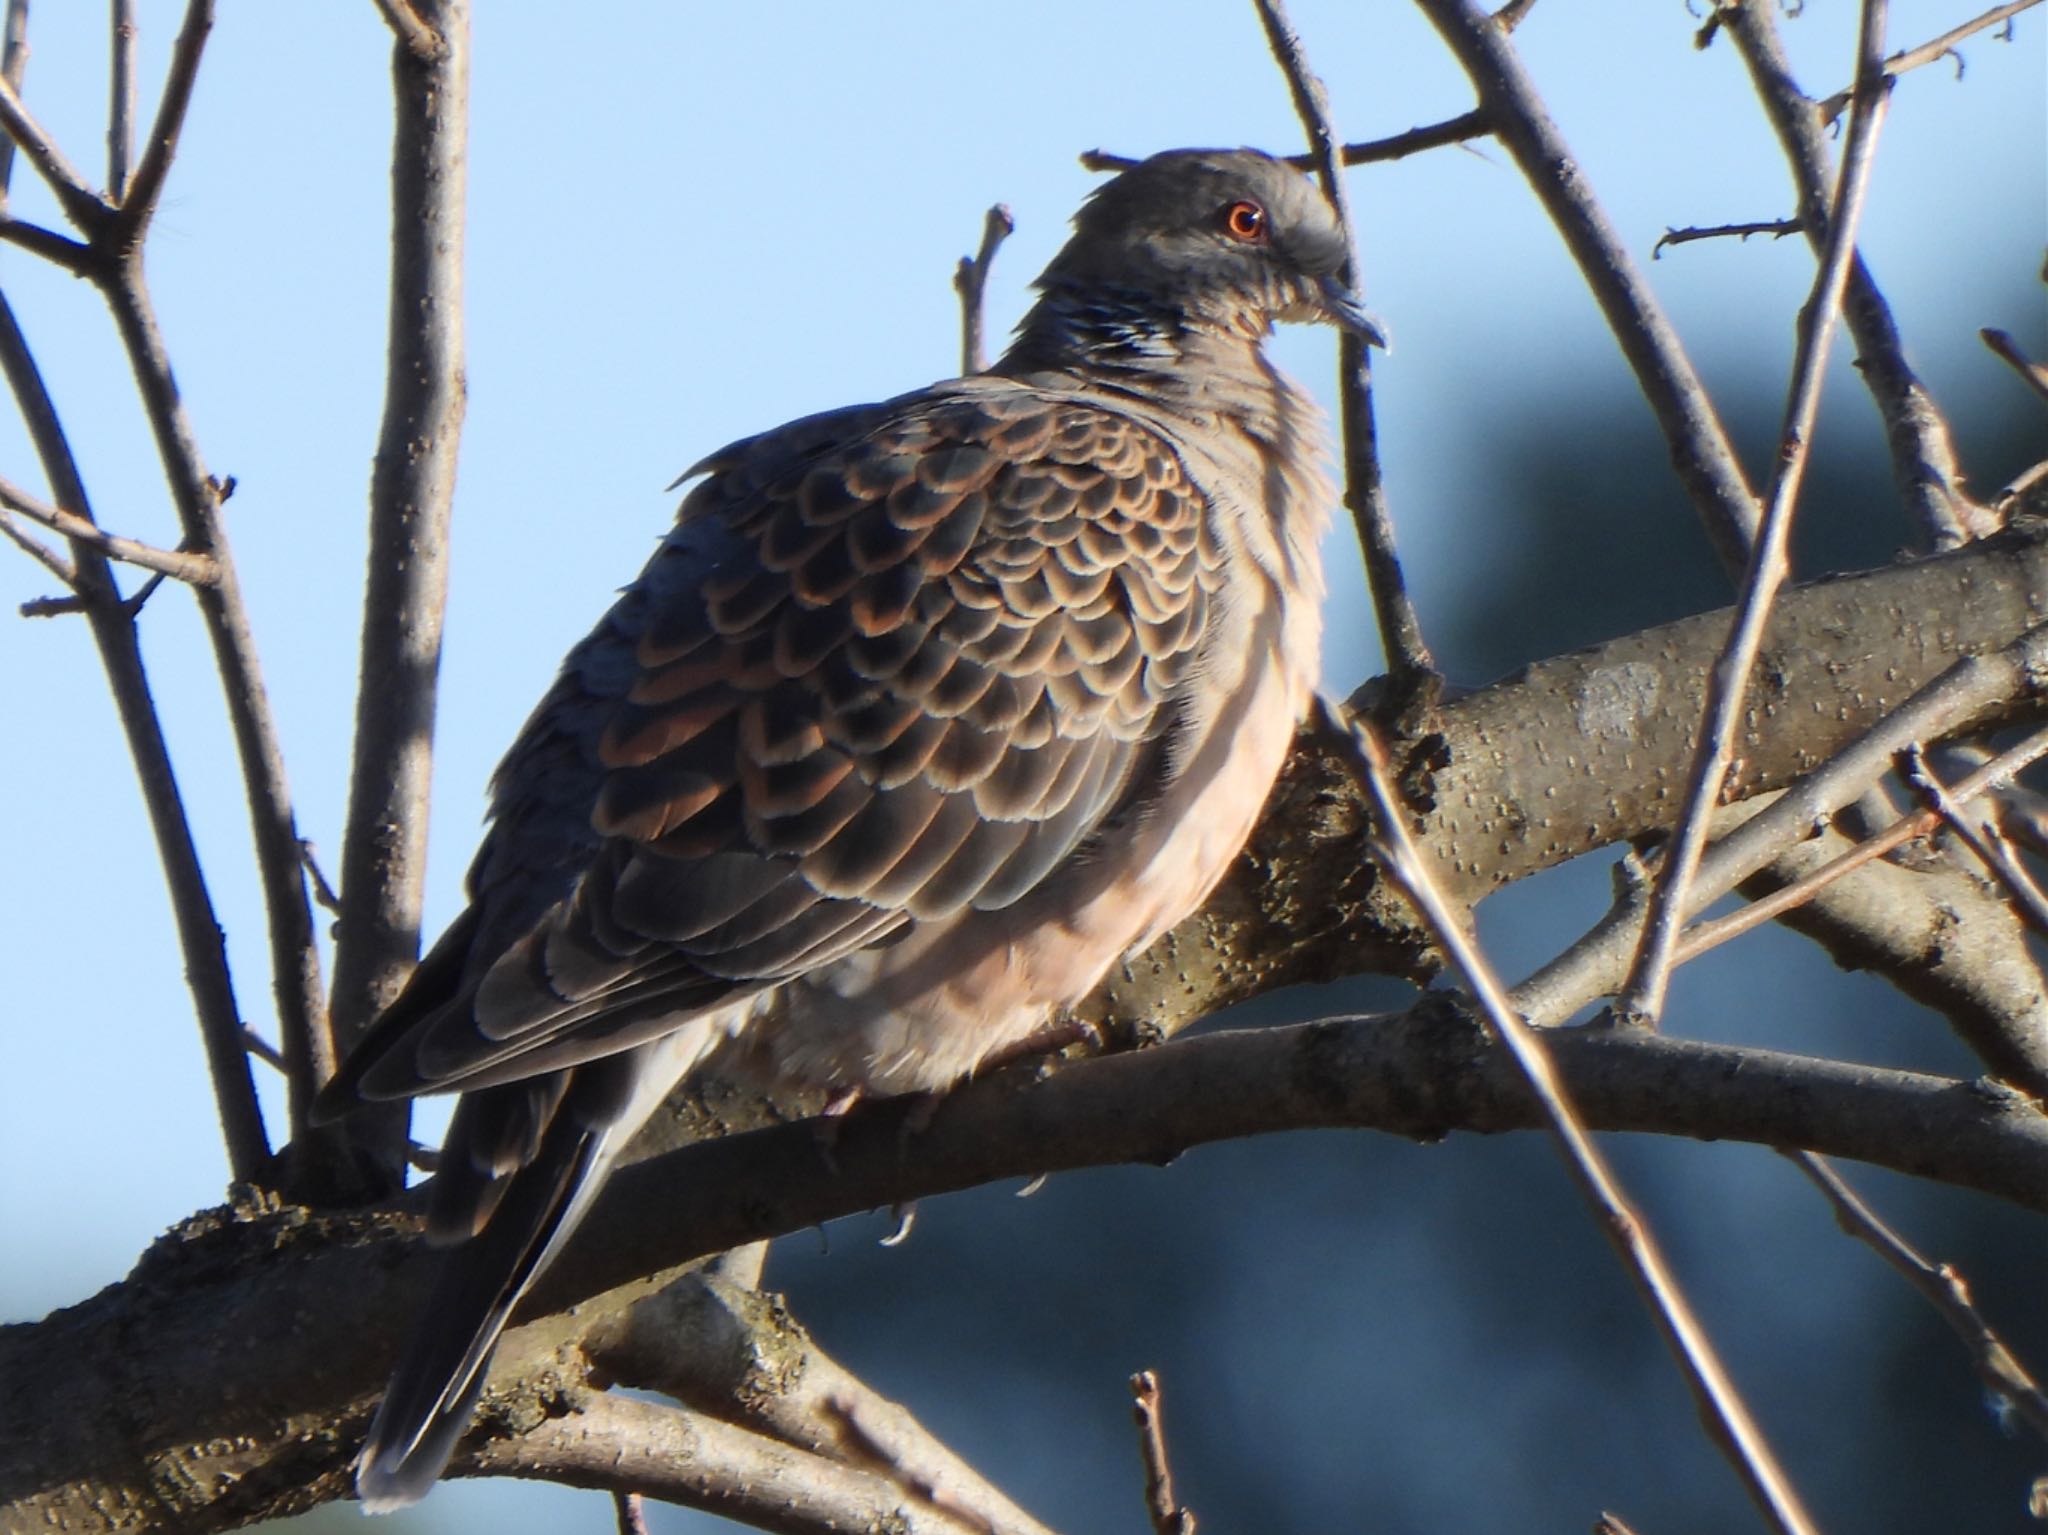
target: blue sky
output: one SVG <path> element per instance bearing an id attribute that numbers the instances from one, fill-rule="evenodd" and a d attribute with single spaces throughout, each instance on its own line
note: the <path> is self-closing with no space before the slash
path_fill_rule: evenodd
<path id="1" fill-rule="evenodd" d="M 1159 3 L 693 7 L 642 3 L 577 8 L 479 6 L 471 157 L 469 423 L 462 453 L 428 925 L 453 915 L 492 764 L 566 649 L 637 567 L 670 514 L 675 473 L 719 443 L 811 410 L 893 393 L 954 371 L 957 321 L 949 274 L 996 199 L 1018 218 L 989 295 L 992 334 L 1004 332 L 1093 178 L 1074 159 L 1091 146 L 1135 154 L 1193 142 L 1295 149 L 1300 135 L 1248 5 Z M 150 272 L 177 368 L 212 469 L 239 482 L 228 512 L 306 833 L 333 870 L 344 803 L 365 491 L 380 402 L 384 323 L 388 43 L 373 7 L 225 4 L 150 252 Z M 220 1197 L 225 1172 L 154 853 L 83 625 L 10 616 L 48 584 L 28 561 L 0 549 L 1 864 L 9 883 L 0 1079 L 0 1317 L 31 1317 L 117 1278 L 163 1226 Z M 1581 284 L 1504 152 L 1484 144 L 1355 173 L 1368 297 L 1398 341 L 1376 373 L 1390 492 L 1422 612 L 1487 545 L 1486 438 L 1536 396 L 1626 389 L 1624 369 Z M 1962 83 L 1944 63 L 1901 82 L 1886 131 L 1863 244 L 1938 398 L 1964 401 L 2008 386 L 1973 334 L 1983 324 L 2042 338 L 2037 272 L 2044 228 L 2043 27 L 2027 14 L 2013 46 L 1973 39 Z M 1790 201 L 1777 153 L 1730 48 L 1692 49 L 1697 20 L 1676 0 L 1545 1 L 1517 37 L 1563 131 L 1639 258 L 1667 225 L 1781 217 Z M 0 275 L 37 349 L 106 525 L 156 542 L 176 537 L 153 456 L 95 294 L 8 248 Z M 165 590 L 143 624 L 153 677 L 228 936 L 244 1016 L 264 1027 L 269 992 L 247 834 L 215 683 L 187 600 Z M 1759 358 L 1781 372 L 1812 266 L 1801 241 L 1693 245 L 1650 270 L 1712 386 L 1745 387 Z M 1294 13 L 1349 137 L 1379 136 L 1463 111 L 1470 92 L 1433 33 L 1405 6 L 1298 0 Z M 104 7 L 42 5 L 34 13 L 26 99 L 82 166 L 103 167 Z M 1804 82 L 1831 91 L 1849 77 L 1853 6 L 1812 0 L 1786 32 Z M 1350 549 L 1334 545 L 1329 682 L 1345 691 L 1375 665 Z M 1892 6 L 1894 45 L 1920 42 L 1976 8 L 1906 0 Z M 1277 343 L 1285 364 L 1327 396 L 1331 340 L 1301 331 Z M 142 0 L 145 92 L 158 80 L 179 7 Z M 43 491 L 12 414 L 0 411 L 0 473 Z M 1838 352 L 1832 422 L 1866 433 L 1868 413 Z M 16 168 L 17 210 L 54 220 L 28 169 Z M 1674 483 L 1646 516 L 1690 517 Z"/>

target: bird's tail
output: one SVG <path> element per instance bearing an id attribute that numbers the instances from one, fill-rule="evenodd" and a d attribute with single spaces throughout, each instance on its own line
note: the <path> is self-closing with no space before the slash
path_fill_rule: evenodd
<path id="1" fill-rule="evenodd" d="M 495 1346 L 520 1298 L 554 1258 L 583 1217 L 620 1149 L 702 1051 L 707 1031 L 699 1028 L 577 1067 L 570 1073 L 557 1105 L 509 1178 L 495 1182 L 486 1173 L 495 1153 L 481 1124 L 499 1116 L 465 1115 L 475 1096 L 465 1098 L 444 1150 L 444 1173 L 470 1210 L 467 1226 L 480 1228 L 447 1251 L 425 1307 L 397 1366 L 356 1461 L 356 1489 L 365 1512 L 382 1514 L 422 1499 L 441 1474 L 468 1423 L 482 1389 Z M 487 1093 L 515 1092 L 535 1084 L 514 1084 Z M 445 1228 L 449 1212 L 437 1208 L 435 1225 Z M 483 1179 L 465 1170 L 480 1164 L 487 1170 Z"/>

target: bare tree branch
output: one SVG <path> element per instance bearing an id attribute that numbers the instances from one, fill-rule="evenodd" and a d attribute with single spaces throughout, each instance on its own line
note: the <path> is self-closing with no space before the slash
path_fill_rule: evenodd
<path id="1" fill-rule="evenodd" d="M 1175 1496 L 1161 1412 L 1164 1397 L 1156 1374 L 1148 1369 L 1131 1376 L 1130 1387 L 1133 1398 L 1133 1414 L 1139 1433 L 1141 1455 L 1145 1472 L 1145 1500 L 1154 1535 L 1196 1535 L 1197 1521 L 1193 1513 L 1180 1505 Z"/>
<path id="2" fill-rule="evenodd" d="M 1759 506 L 1713 406 L 1649 285 L 1579 173 L 1578 163 L 1550 118 L 1503 29 L 1468 0 L 1416 0 L 1471 78 L 1497 137 L 1508 148 L 1565 240 L 1661 425 L 1677 471 L 1726 568 L 1740 574 L 1759 525 Z"/>
<path id="3" fill-rule="evenodd" d="M 1661 1014 L 1679 930 L 1687 914 L 1687 887 L 1698 869 L 1712 811 L 1719 804 L 1733 754 L 1733 725 L 1747 695 L 1771 605 L 1790 572 L 1786 554 L 1792 517 L 1808 460 L 1829 347 L 1844 290 L 1889 84 L 1881 69 L 1885 0 L 1863 0 L 1858 69 L 1859 95 L 1851 114 L 1848 141 L 1827 225 L 1828 235 L 1811 296 L 1801 313 L 1788 396 L 1766 508 L 1728 642 L 1709 679 L 1707 707 L 1679 821 L 1670 838 L 1651 897 L 1641 945 L 1617 1008 L 1625 1019 L 1653 1024 Z"/>
<path id="4" fill-rule="evenodd" d="M 685 1275 L 590 1330 L 582 1345 L 601 1375 L 620 1384 L 652 1390 L 815 1455 L 883 1478 L 920 1503 L 952 1513 L 976 1526 L 1025 1535 L 1052 1534 L 948 1448 L 907 1410 L 879 1394 L 816 1344 L 777 1297 L 761 1295 L 729 1274 L 707 1270 Z"/>
<path id="5" fill-rule="evenodd" d="M 1804 226 L 1797 218 L 1683 228 L 1668 227 L 1652 248 L 1652 260 L 1660 259 L 1663 251 L 1667 248 L 1704 240 L 1735 237 L 1745 241 L 1753 235 L 1768 234 L 1775 239 L 1800 232 Z"/>
<path id="6" fill-rule="evenodd" d="M 1603 1232 L 1635 1282 L 1691 1388 L 1710 1437 L 1726 1455 L 1765 1517 L 1784 1535 L 1817 1535 L 1814 1527 L 1643 1219 L 1636 1213 L 1571 1104 L 1542 1039 L 1515 1010 L 1504 987 L 1468 932 L 1469 915 L 1452 910 L 1408 832 L 1409 811 L 1392 784 L 1388 759 L 1369 723 L 1354 720 L 1349 728 L 1360 755 L 1362 783 L 1374 800 L 1380 836 L 1376 855 L 1423 915 L 1439 945 L 1449 956 L 1539 1106 L 1542 1120 Z"/>
<path id="7" fill-rule="evenodd" d="M 108 166 L 107 193 L 112 202 L 119 203 L 127 196 L 134 148 L 134 126 L 137 103 L 135 66 L 139 31 L 134 0 L 111 0 L 110 35 L 111 53 L 109 110 L 107 140 Z"/>
<path id="8" fill-rule="evenodd" d="M 491 1436 L 546 1422 L 546 1402 L 562 1403 L 562 1307 L 586 1306 L 568 1325 L 582 1332 L 597 1310 L 639 1298 L 647 1281 L 699 1255 L 856 1212 L 992 1181 L 1113 1161 L 1161 1162 L 1198 1143 L 1264 1131 L 1354 1125 L 1436 1140 L 1454 1128 L 1490 1132 L 1532 1127 L 1537 1113 L 1521 1077 L 1476 1022 L 1435 996 L 1407 1015 L 1207 1035 L 1136 1053 L 987 1079 L 947 1097 L 923 1127 L 907 1133 L 902 1102 L 859 1107 L 842 1120 L 831 1177 L 821 1177 L 815 1129 L 803 1122 L 696 1144 L 620 1170 L 570 1248 L 504 1340 L 484 1427 Z M 353 1434 L 397 1343 L 378 1320 L 418 1306 L 433 1269 L 410 1220 L 274 1211 L 200 1218 L 136 1275 L 43 1323 L 0 1331 L 0 1508 L 24 1526 L 105 1530 L 115 1509 L 138 1530 L 165 1529 L 168 1513 L 147 1491 L 168 1481 L 187 1492 L 175 1515 L 179 1535 L 197 1535 L 343 1496 Z M 1571 1031 L 1547 1040 L 1568 1095 L 1588 1127 L 1811 1146 L 2048 1209 L 2048 1119 L 2023 1095 L 1976 1083 L 1617 1030 Z M 134 1453 L 111 1466 L 90 1447 L 128 1403 L 179 1403 L 131 1430 Z M 666 1497 L 674 1469 L 608 1482 Z M 509 1469 L 515 1451 L 474 1448 L 468 1470 Z M 222 1349 L 221 1316 L 264 1347 Z"/>
<path id="9" fill-rule="evenodd" d="M 984 341 L 984 297 L 987 278 L 996 252 L 1016 227 L 1010 211 L 1004 204 L 995 204 L 987 211 L 980 245 L 975 255 L 960 258 L 953 283 L 960 300 L 962 320 L 962 375 L 972 375 L 984 371 L 987 365 Z"/>
<path id="10" fill-rule="evenodd" d="M 412 0 L 374 0 L 379 10 L 392 30 L 398 43 L 410 51 L 423 62 L 429 62 L 438 54 L 443 45 L 443 39 L 434 26 L 424 19 Z"/>
<path id="11" fill-rule="evenodd" d="M 1924 386 L 1905 361 L 1902 338 L 1869 270 L 1859 256 L 1852 261 L 1843 299 L 1844 320 L 1857 348 L 1859 372 L 1879 408 L 1891 453 L 1894 479 L 1915 520 L 1933 548 L 1948 548 L 1989 531 L 1996 525 L 1965 489 L 1947 424 Z M 1735 0 L 1715 12 L 1735 44 L 1789 163 L 1802 226 L 1817 255 L 1825 250 L 1828 231 L 1829 155 L 1818 111 L 1794 80 L 1771 10 L 1776 0 Z"/>
<path id="12" fill-rule="evenodd" d="M 188 0 L 185 18 L 173 46 L 170 63 L 151 130 L 133 178 L 118 205 L 120 242 L 131 245 L 140 239 L 156 209 L 183 128 L 197 74 L 214 18 L 214 0 Z"/>
<path id="13" fill-rule="evenodd" d="M 1826 1160 L 1809 1152 L 1784 1153 L 1822 1192 L 1833 1207 L 1841 1230 L 1872 1248 L 1930 1302 L 1968 1347 L 1979 1379 L 1993 1398 L 2006 1404 L 2041 1437 L 2048 1440 L 2048 1396 L 1974 1307 L 1966 1282 L 1949 1264 L 1933 1264 L 1877 1215 Z"/>
<path id="14" fill-rule="evenodd" d="M 720 1515 L 779 1535 L 822 1535 L 828 1531 L 887 1530 L 894 1535 L 991 1535 L 990 1528 L 908 1499 L 886 1479 L 839 1465 L 697 1413 L 600 1392 L 568 1387 L 559 1393 L 554 1412 L 517 1438 L 493 1438 L 457 1461 L 469 1474 L 535 1477 L 572 1486 L 638 1494 Z M 999 1526 L 992 1535 L 1011 1535 Z"/>
<path id="15" fill-rule="evenodd" d="M 11 482 L 0 477 L 0 504 L 76 542 L 89 546 L 111 558 L 193 584 L 207 584 L 217 577 L 217 565 L 210 557 L 163 549 L 108 533 L 90 520 L 42 502 Z"/>
<path id="16" fill-rule="evenodd" d="M 97 548 L 74 542 L 75 586 L 93 634 L 132 759 L 161 860 L 213 1086 L 231 1173 L 240 1182 L 259 1180 L 269 1159 L 269 1146 L 241 1038 L 242 1024 L 226 959 L 224 937 L 202 869 L 150 688 L 132 611 L 123 602 L 111 571 Z M 90 503 L 68 441 L 10 305 L 0 295 L 0 366 L 18 403 L 55 498 L 90 522 Z"/>
<path id="17" fill-rule="evenodd" d="M 2006 890 L 2015 911 L 2037 934 L 2048 935 L 2048 898 L 2024 867 L 1994 821 L 1987 818 L 1980 824 L 1964 811 L 1959 797 L 1954 794 L 1927 760 L 1924 751 L 1917 746 L 1909 750 L 1906 776 L 1923 794 L 1940 817 Z"/>
<path id="18" fill-rule="evenodd" d="M 1401 571 L 1378 452 L 1371 386 L 1369 347 L 1363 338 L 1347 331 L 1339 339 L 1339 387 L 1346 502 L 1356 526 L 1396 710 L 1412 702 L 1433 703 L 1434 666 Z M 1332 126 L 1327 93 L 1309 63 L 1282 0 L 1255 0 L 1268 44 L 1286 80 L 1315 161 L 1318 180 L 1336 211 L 1346 250 L 1342 275 L 1356 293 L 1363 288 L 1363 274 L 1348 192 L 1337 157 L 1339 141 Z"/>
<path id="19" fill-rule="evenodd" d="M 343 906 L 336 932 L 333 1034 L 312 1069 L 320 1080 L 332 1072 L 331 1048 L 349 1046 L 399 991 L 418 956 L 435 715 L 449 557 L 448 535 L 465 403 L 462 261 L 466 196 L 469 33 L 468 0 L 436 0 L 424 9 L 438 45 L 421 51 L 400 28 L 393 49 L 393 245 L 386 398 L 370 486 L 370 533 L 349 805 L 339 867 Z M 406 1138 L 404 1105 L 358 1117 L 349 1131 L 372 1148 L 396 1176 Z"/>
<path id="20" fill-rule="evenodd" d="M 2038 4 L 2042 0 L 2007 0 L 2001 4 L 1921 45 L 1895 53 L 1885 60 L 1884 69 L 1887 76 L 1894 78 L 1953 53 L 1958 43 L 1979 32 L 1997 25 Z M 1849 104 L 1853 91 L 1844 89 L 1820 102 L 1818 109 L 1823 124 L 1832 124 Z M 1958 75 L 1962 68 L 1958 57 Z"/>
<path id="21" fill-rule="evenodd" d="M 100 197 L 23 104 L 15 84 L 0 77 L 0 128 L 29 159 L 73 222 L 88 233 L 97 233 L 111 217 L 115 210 Z"/>
<path id="22" fill-rule="evenodd" d="M 274 996 L 284 1051 L 297 1067 L 320 1031 L 324 1015 L 319 959 L 300 861 L 299 842 L 275 719 L 261 674 L 253 634 L 221 515 L 221 486 L 208 471 L 176 381 L 142 274 L 139 248 L 132 248 L 101 284 L 134 375 L 188 546 L 215 561 L 215 580 L 193 588 L 219 673 L 249 807 L 259 875 L 265 899 Z M 311 1075 L 300 1069 L 292 1077 L 291 1116 L 294 1138 L 303 1127 Z M 138 196 L 149 164 L 137 172 Z"/>

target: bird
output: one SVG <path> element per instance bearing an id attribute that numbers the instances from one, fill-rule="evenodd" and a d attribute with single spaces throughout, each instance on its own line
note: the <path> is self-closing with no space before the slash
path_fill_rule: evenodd
<path id="1" fill-rule="evenodd" d="M 1318 546 L 1335 504 L 1322 412 L 1262 351 L 1275 322 L 1326 322 L 1385 345 L 1347 280 L 1347 240 L 1327 198 L 1296 168 L 1256 150 L 1173 150 L 1135 162 L 1086 198 L 1003 357 L 985 372 L 793 422 L 722 448 L 694 465 L 675 521 L 638 577 L 571 652 L 496 771 L 486 834 L 468 874 L 468 902 L 317 1098 L 316 1120 L 419 1094 L 460 1093 L 428 1192 L 427 1239 L 448 1251 L 354 1464 L 358 1497 L 374 1513 L 415 1503 L 439 1478 L 470 1418 L 507 1317 L 572 1234 L 632 1130 L 715 1051 L 769 1082 L 868 1096 L 943 1092 L 1029 1045 L 1120 962 L 1156 940 L 1205 900 L 1247 840 L 1317 681 L 1323 585 Z"/>

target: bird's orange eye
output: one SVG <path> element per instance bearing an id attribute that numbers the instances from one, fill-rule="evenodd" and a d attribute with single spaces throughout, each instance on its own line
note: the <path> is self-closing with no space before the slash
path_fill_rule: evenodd
<path id="1" fill-rule="evenodd" d="M 1229 204 L 1223 211 L 1223 228 L 1232 237 L 1245 243 L 1265 243 L 1269 230 L 1267 212 L 1260 204 L 1246 199 Z"/>

